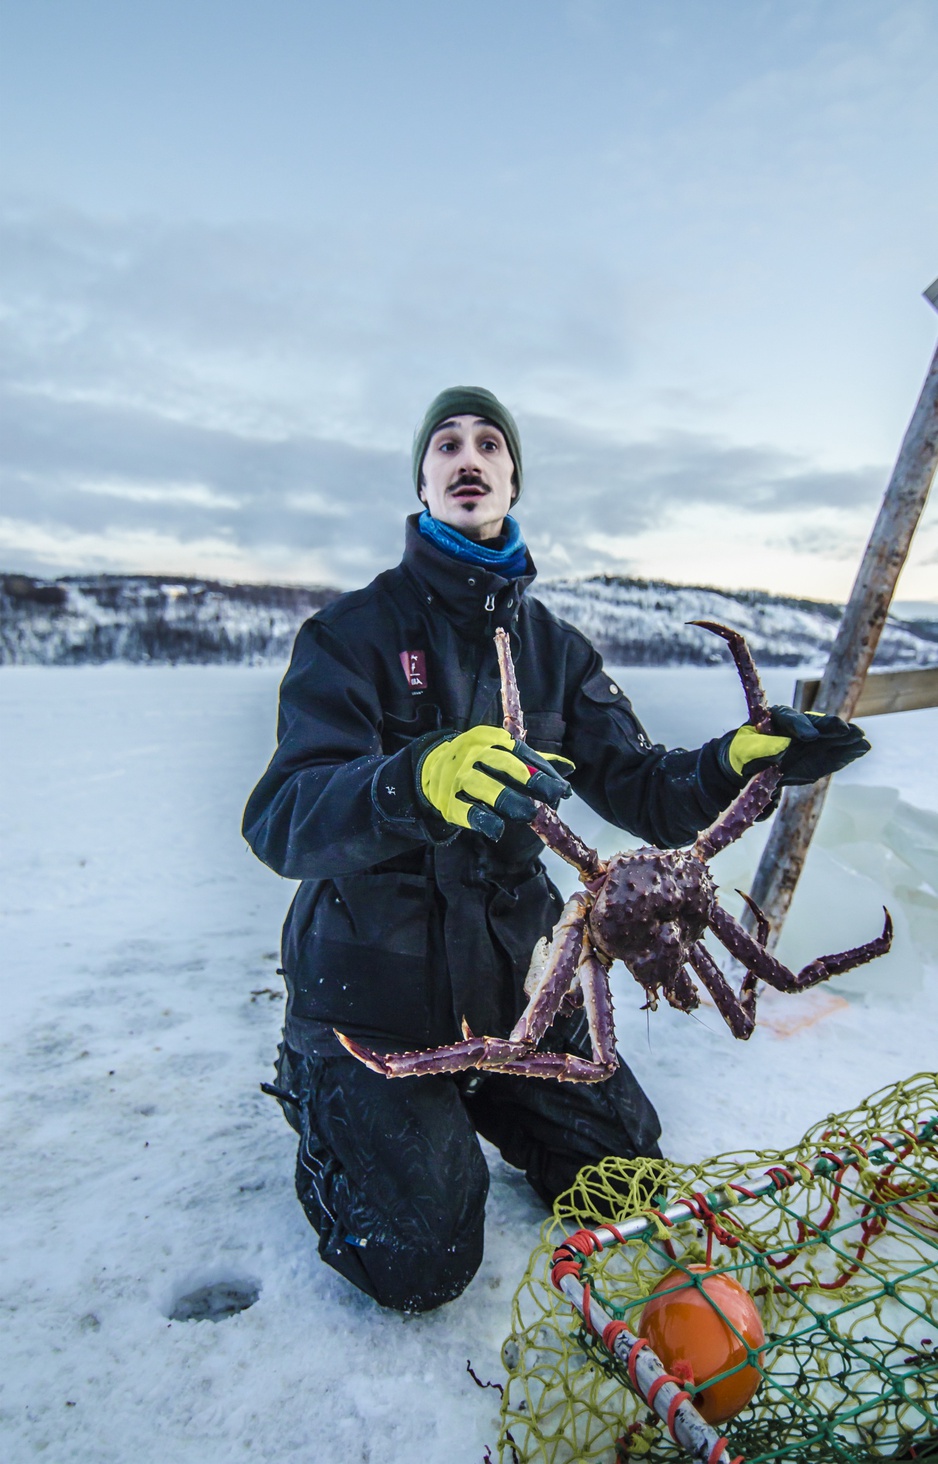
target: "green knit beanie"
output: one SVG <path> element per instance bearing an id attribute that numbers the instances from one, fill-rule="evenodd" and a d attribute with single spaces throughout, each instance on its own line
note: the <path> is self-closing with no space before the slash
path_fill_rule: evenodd
<path id="1" fill-rule="evenodd" d="M 481 387 L 456 386 L 442 391 L 429 406 L 422 422 L 415 432 L 412 459 L 414 484 L 419 496 L 422 463 L 431 437 L 441 423 L 455 416 L 466 414 L 485 419 L 500 429 L 506 441 L 515 469 L 515 502 L 520 495 L 522 486 L 522 464 L 520 440 L 517 426 L 511 414 L 492 393 Z"/>

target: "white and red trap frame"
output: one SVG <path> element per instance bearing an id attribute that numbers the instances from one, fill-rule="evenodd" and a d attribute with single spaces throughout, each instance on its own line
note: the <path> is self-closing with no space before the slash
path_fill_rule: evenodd
<path id="1" fill-rule="evenodd" d="M 581 1279 L 582 1263 L 595 1252 L 637 1240 L 647 1240 L 683 1223 L 705 1223 L 713 1236 L 713 1217 L 740 1202 L 751 1201 L 788 1188 L 802 1178 L 793 1168 L 778 1164 L 744 1183 L 729 1183 L 720 1189 L 679 1199 L 663 1210 L 651 1208 L 619 1224 L 610 1224 L 574 1232 L 553 1251 L 550 1280 L 580 1314 L 587 1333 L 599 1342 L 627 1375 L 634 1390 L 664 1422 L 674 1442 L 699 1464 L 746 1464 L 742 1455 L 731 1456 L 726 1437 L 705 1421 L 694 1406 L 684 1379 L 671 1375 L 645 1339 L 635 1334 L 592 1294 L 590 1281 Z M 913 1142 L 934 1142 L 938 1119 L 931 1119 L 915 1137 L 907 1133 L 875 1136 L 872 1142 L 880 1147 L 820 1151 L 812 1164 L 802 1166 L 810 1177 L 833 1177 L 865 1158 L 874 1164 L 885 1163 L 913 1138 Z M 737 1332 L 740 1341 L 748 1348 L 747 1340 Z"/>

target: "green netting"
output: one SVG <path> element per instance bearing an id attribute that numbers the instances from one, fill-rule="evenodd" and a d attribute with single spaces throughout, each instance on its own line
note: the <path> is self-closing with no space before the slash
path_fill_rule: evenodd
<path id="1" fill-rule="evenodd" d="M 581 1275 L 608 1313 L 637 1333 L 643 1303 L 667 1270 L 701 1261 L 732 1275 L 754 1296 L 766 1334 L 760 1389 L 745 1410 L 722 1428 L 733 1454 L 749 1463 L 938 1458 L 938 1074 L 922 1074 L 877 1093 L 857 1108 L 819 1123 L 790 1151 L 728 1153 L 698 1165 L 610 1159 L 582 1171 L 574 1187 L 560 1198 L 514 1298 L 511 1333 L 502 1350 L 507 1373 L 499 1446 L 502 1464 L 688 1460 L 648 1405 L 631 1389 L 623 1369 L 550 1282 L 551 1253 L 572 1232 L 663 1208 L 686 1195 L 706 1194 L 714 1211 L 728 1200 L 727 1187 L 780 1166 L 795 1175 L 795 1182 L 750 1201 L 731 1191 L 732 1208 L 670 1229 L 656 1222 L 650 1237 L 607 1247 L 584 1262 Z M 855 1152 L 856 1162 L 845 1166 L 822 1155 Z"/>

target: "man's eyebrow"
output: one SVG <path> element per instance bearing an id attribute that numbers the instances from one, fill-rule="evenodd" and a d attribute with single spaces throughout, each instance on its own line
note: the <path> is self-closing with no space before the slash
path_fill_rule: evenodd
<path id="1" fill-rule="evenodd" d="M 458 423 L 455 419 L 449 419 L 439 424 L 433 431 L 433 436 L 442 431 L 450 429 L 461 430 Z M 472 426 L 481 425 L 490 427 L 504 436 L 497 424 L 486 418 L 479 417 L 474 420 Z"/>

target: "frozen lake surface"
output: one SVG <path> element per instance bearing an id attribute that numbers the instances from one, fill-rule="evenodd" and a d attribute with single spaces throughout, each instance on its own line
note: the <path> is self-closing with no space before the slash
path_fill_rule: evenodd
<path id="1" fill-rule="evenodd" d="M 239 835 L 240 808 L 273 748 L 278 672 L 235 668 L 144 668 L 114 665 L 78 670 L 7 668 L 0 677 L 3 725 L 3 1173 L 4 1366 L 0 1375 L 0 1432 L 4 1458 L 90 1464 L 224 1464 L 242 1458 L 273 1464 L 436 1461 L 477 1464 L 496 1436 L 497 1393 L 479 1391 L 465 1370 L 468 1358 L 481 1379 L 497 1379 L 510 1302 L 543 1217 L 523 1178 L 493 1154 L 485 1263 L 464 1297 L 428 1317 L 384 1314 L 318 1261 L 314 1238 L 292 1194 L 294 1136 L 257 1083 L 268 1076 L 281 1025 L 278 932 L 292 890 L 250 856 Z M 873 753 L 838 779 L 786 939 L 795 960 L 871 938 L 886 898 L 897 917 L 897 952 L 856 978 L 795 999 L 768 994 L 753 1040 L 736 1044 L 710 1007 L 698 1021 L 664 1009 L 646 1019 L 637 986 L 620 973 L 615 986 L 620 1047 L 662 1113 L 665 1148 L 679 1158 L 794 1142 L 810 1124 L 893 1080 L 936 1066 L 938 710 L 872 719 Z M 691 746 L 743 719 L 735 676 L 722 669 L 623 670 L 620 677 L 654 740 Z M 219 1282 L 260 1291 L 255 1306 L 219 1322 L 169 1320 L 179 1297 Z M 716 876 L 727 891 L 749 876 L 763 830 L 726 854 Z M 580 806 L 569 820 L 609 852 L 621 839 Z M 790 699 L 793 673 L 768 674 L 770 700 Z"/>

